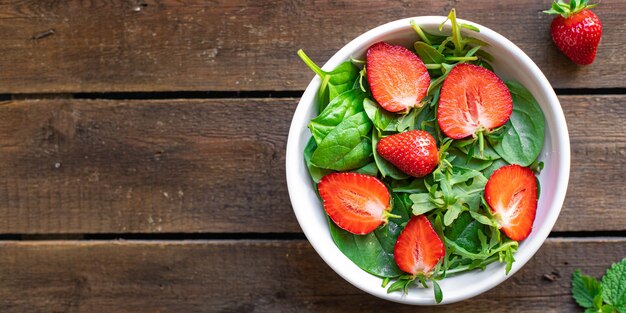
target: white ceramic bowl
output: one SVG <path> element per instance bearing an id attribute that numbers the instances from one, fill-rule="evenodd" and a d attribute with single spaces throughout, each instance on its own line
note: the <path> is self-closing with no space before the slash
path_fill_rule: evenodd
<path id="1" fill-rule="evenodd" d="M 563 203 L 568 183 L 570 163 L 570 148 L 567 127 L 561 106 L 550 84 L 535 63 L 521 50 L 505 37 L 483 26 L 460 19 L 460 23 L 473 24 L 480 29 L 480 33 L 464 30 L 462 34 L 474 37 L 489 43 L 484 49 L 496 58 L 492 64 L 496 73 L 504 80 L 513 79 L 524 85 L 535 97 L 544 113 L 546 122 L 544 146 L 539 158 L 546 164 L 540 176 L 541 193 L 532 233 L 519 246 L 511 272 L 506 276 L 503 264 L 492 263 L 483 271 L 478 270 L 449 277 L 439 281 L 444 295 L 442 304 L 457 302 L 480 294 L 498 285 L 519 270 L 536 252 L 545 240 L 556 221 Z M 346 257 L 333 242 L 322 205 L 317 196 L 303 159 L 303 150 L 311 135 L 307 127 L 308 122 L 316 115 L 314 103 L 321 79 L 316 76 L 307 87 L 295 112 L 289 132 L 286 155 L 286 174 L 289 193 L 294 212 L 303 231 L 313 247 L 327 264 L 343 278 L 360 289 L 378 297 L 397 302 L 419 305 L 435 305 L 432 289 L 412 288 L 406 296 L 398 292 L 387 294 L 386 289 L 381 287 L 381 279 L 365 272 Z M 412 19 L 427 32 L 439 33 L 436 27 L 446 19 L 442 16 L 423 16 L 394 21 L 366 32 L 343 47 L 322 67 L 326 70 L 330 70 L 352 57 L 363 59 L 367 48 L 375 42 L 382 41 L 411 47 L 418 37 L 409 25 Z M 443 33 L 449 34 L 449 22 Z M 302 71 L 309 71 L 303 64 Z"/>

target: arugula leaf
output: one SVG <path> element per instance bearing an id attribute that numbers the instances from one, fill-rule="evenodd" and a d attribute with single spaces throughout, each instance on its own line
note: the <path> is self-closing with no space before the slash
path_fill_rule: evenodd
<path id="1" fill-rule="evenodd" d="M 432 196 L 428 193 L 421 193 L 417 194 L 410 194 L 410 198 L 413 203 L 412 207 L 412 211 L 414 215 L 420 215 L 428 212 L 435 209 L 437 206 L 431 202 Z"/>
<path id="2" fill-rule="evenodd" d="M 434 181 L 439 183 L 431 186 L 426 186 L 429 192 L 412 194 L 410 198 L 413 202 L 413 214 L 416 215 L 427 213 L 435 209 L 441 210 L 443 217 L 443 224 L 447 226 L 451 225 L 454 221 L 465 210 L 478 211 L 479 206 L 482 193 L 486 184 L 487 180 L 479 171 L 471 170 L 456 170 L 444 175 L 440 167 L 433 172 Z"/>
<path id="3" fill-rule="evenodd" d="M 415 125 L 416 125 L 415 121 L 418 116 L 424 107 L 426 105 L 422 105 L 424 106 L 418 108 L 416 107 L 410 110 L 409 113 L 405 114 L 406 115 L 401 115 L 397 122 L 397 126 L 396 130 L 399 132 L 402 132 L 408 129 L 409 130 L 413 130 L 417 129 Z"/>
<path id="4" fill-rule="evenodd" d="M 506 248 L 501 251 L 500 252 L 501 262 L 505 262 L 506 263 L 505 270 L 505 274 L 509 275 L 508 274 L 512 268 L 512 266 L 515 260 L 513 255 L 517 250 L 518 245 L 517 244 L 515 245 L 507 246 L 507 248 Z"/>
<path id="5" fill-rule="evenodd" d="M 411 284 L 415 281 L 415 277 L 402 276 L 388 288 L 387 293 L 391 293 L 397 291 L 402 291 L 405 295 L 408 291 L 408 289 Z"/>
<path id="6" fill-rule="evenodd" d="M 318 116 L 311 120 L 308 126 L 318 146 L 326 136 L 338 125 L 347 118 L 355 114 L 363 111 L 363 99 L 365 98 L 365 94 L 359 89 L 353 89 L 343 93 L 332 100 L 328 105 Z"/>
<path id="7" fill-rule="evenodd" d="M 344 171 L 354 169 L 365 165 L 371 161 L 372 147 L 369 136 L 372 125 L 367 116 L 364 112 L 360 112 L 344 120 L 327 135 L 318 146 L 311 156 L 311 160 L 312 164 L 318 167 L 339 171 Z"/>
<path id="8" fill-rule="evenodd" d="M 478 211 L 482 194 L 484 190 L 487 180 L 480 172 L 474 171 L 470 171 L 469 173 L 474 175 L 472 177 L 468 178 L 464 181 L 458 183 L 454 185 L 453 189 L 457 196 L 458 201 L 463 204 L 467 205 L 470 211 Z"/>
<path id="9" fill-rule="evenodd" d="M 438 283 L 434 280 L 431 280 L 433 284 L 434 290 L 434 294 L 436 302 L 437 303 L 441 303 L 443 298 L 443 294 L 441 288 Z"/>
<path id="10" fill-rule="evenodd" d="M 469 211 L 470 216 L 477 222 L 481 224 L 493 227 L 497 229 L 499 228 L 497 224 L 493 219 L 474 211 Z M 491 237 L 495 237 L 497 236 L 493 236 Z"/>
<path id="11" fill-rule="evenodd" d="M 602 290 L 602 297 L 604 301 L 622 312 L 626 306 L 626 257 L 621 262 L 615 263 L 608 269 L 601 282 Z"/>
<path id="12" fill-rule="evenodd" d="M 337 96 L 353 88 L 355 82 L 359 76 L 359 70 L 355 65 L 348 61 L 342 63 L 336 68 L 329 72 L 324 71 L 318 66 L 305 54 L 303 50 L 299 50 L 297 53 L 305 64 L 323 80 L 318 93 L 319 100 L 318 107 L 319 112 L 323 111 L 327 104 Z"/>
<path id="13" fill-rule="evenodd" d="M 412 19 L 409 23 L 416 32 L 422 41 L 430 45 L 439 45 L 444 41 L 446 40 L 447 36 L 434 35 L 423 31 Z"/>
<path id="14" fill-rule="evenodd" d="M 507 81 L 506 83 L 512 95 L 514 104 L 513 108 L 513 112 L 509 120 L 506 124 L 506 128 L 501 141 L 495 141 L 489 137 L 489 139 L 495 150 L 505 161 L 523 166 L 528 166 L 536 160 L 543 147 L 545 122 L 543 114 L 537 102 L 529 91 L 519 83 L 511 81 Z"/>
<path id="15" fill-rule="evenodd" d="M 595 307 L 594 302 L 594 298 L 602 293 L 602 289 L 600 283 L 594 278 L 580 273 L 580 270 L 576 270 L 572 275 L 572 295 L 575 301 L 582 307 L 587 308 L 591 308 Z"/>

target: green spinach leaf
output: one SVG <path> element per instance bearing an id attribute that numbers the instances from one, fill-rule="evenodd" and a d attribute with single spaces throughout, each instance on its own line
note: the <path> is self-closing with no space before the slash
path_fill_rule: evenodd
<path id="1" fill-rule="evenodd" d="M 482 171 L 483 175 L 488 179 L 495 171 L 503 166 L 509 165 L 510 164 L 502 159 L 498 159 L 494 161 L 493 162 L 489 167 L 488 167 L 483 170 Z"/>
<path id="2" fill-rule="evenodd" d="M 480 150 L 478 146 L 477 141 L 473 139 L 467 139 L 455 141 L 454 146 L 458 148 L 463 153 L 470 156 L 470 158 L 475 159 L 491 161 L 502 158 L 498 153 L 488 141 L 484 142 L 483 150 L 483 154 L 481 156 Z"/>
<path id="3" fill-rule="evenodd" d="M 489 167 L 494 162 L 489 160 L 483 160 L 475 158 L 470 158 L 468 161 L 467 155 L 458 149 L 448 149 L 449 156 L 455 156 L 451 162 L 454 167 L 473 170 L 481 171 Z"/>
<path id="4" fill-rule="evenodd" d="M 392 214 L 402 216 L 399 218 L 392 218 L 383 226 L 378 228 L 372 233 L 365 235 L 354 235 L 338 227 L 329 218 L 329 223 L 332 237 L 339 250 L 343 252 L 346 256 L 362 269 L 371 274 L 381 277 L 396 277 L 404 274 L 396 265 L 393 255 L 393 250 L 398 236 L 402 229 L 401 224 L 408 222 L 409 217 L 407 205 L 408 199 L 404 199 L 408 195 L 394 195 L 392 196 L 393 202 Z"/>
<path id="5" fill-rule="evenodd" d="M 305 64 L 322 79 L 322 83 L 318 92 L 319 101 L 318 104 L 318 110 L 319 112 L 323 111 L 327 104 L 337 96 L 353 88 L 355 82 L 359 76 L 359 69 L 349 61 L 344 62 L 334 69 L 328 72 L 323 70 L 318 66 L 300 49 L 297 53 Z"/>
<path id="6" fill-rule="evenodd" d="M 378 174 L 378 170 L 377 166 L 375 162 L 370 162 L 364 166 L 354 170 L 354 172 L 371 176 L 377 176 Z"/>
<path id="7" fill-rule="evenodd" d="M 449 227 L 445 229 L 445 237 L 456 243 L 457 246 L 462 248 L 471 253 L 479 253 L 482 247 L 479 238 L 478 232 L 484 229 L 483 225 L 475 220 L 468 212 L 463 212 Z"/>
<path id="8" fill-rule="evenodd" d="M 368 98 L 364 98 L 362 102 L 364 110 L 376 128 L 380 131 L 395 131 L 397 127 L 398 121 L 401 117 L 401 115 L 390 112 L 382 108 L 379 104 L 372 100 Z"/>
<path id="9" fill-rule="evenodd" d="M 424 42 L 418 41 L 414 43 L 414 48 L 417 54 L 420 58 L 425 64 L 440 64 L 445 62 L 445 56 L 438 51 L 430 45 Z"/>
<path id="10" fill-rule="evenodd" d="M 427 193 L 428 191 L 426 188 L 423 178 L 416 178 L 409 181 L 404 181 L 397 183 L 394 185 L 392 184 L 393 188 L 393 192 L 400 193 Z"/>
<path id="11" fill-rule="evenodd" d="M 359 89 L 353 89 L 343 93 L 332 100 L 326 108 L 316 117 L 309 122 L 309 128 L 318 145 L 319 145 L 326 136 L 338 125 L 347 118 L 355 114 L 363 111 L 363 99 L 365 98 L 365 94 Z"/>
<path id="12" fill-rule="evenodd" d="M 339 171 L 345 171 L 361 167 L 371 162 L 372 150 L 372 145 L 369 137 L 372 125 L 367 116 L 364 112 L 360 112 L 344 120 L 331 131 L 321 142 L 311 156 L 311 163 L 317 167 Z"/>
<path id="13" fill-rule="evenodd" d="M 312 179 L 316 184 L 320 181 L 322 177 L 332 172 L 331 170 L 323 169 L 316 166 L 311 163 L 311 157 L 313 153 L 317 147 L 316 143 L 313 137 L 311 137 L 308 142 L 305 148 L 304 153 L 304 159 Z"/>
<path id="14" fill-rule="evenodd" d="M 523 86 L 517 82 L 509 81 L 506 83 L 512 95 L 514 104 L 512 114 L 506 125 L 506 129 L 501 141 L 497 142 L 491 142 L 496 152 L 506 161 L 513 164 L 518 164 L 522 166 L 528 166 L 536 160 L 542 149 L 544 140 L 544 131 L 545 125 L 543 113 L 540 108 L 537 102 L 529 91 Z"/>

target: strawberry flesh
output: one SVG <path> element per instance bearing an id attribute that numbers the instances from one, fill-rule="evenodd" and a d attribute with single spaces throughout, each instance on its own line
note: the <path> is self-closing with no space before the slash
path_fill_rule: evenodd
<path id="1" fill-rule="evenodd" d="M 376 148 L 379 155 L 405 173 L 415 177 L 422 177 L 432 172 L 438 164 L 439 157 L 435 139 L 428 132 L 420 130 L 415 130 L 396 134 L 381 139 Z"/>
<path id="2" fill-rule="evenodd" d="M 318 190 L 323 202 L 325 211 L 337 226 L 351 233 L 361 235 L 370 233 L 387 220 L 388 211 L 391 209 L 390 204 L 390 195 L 385 185 L 375 177 L 361 174 L 345 172 L 346 173 L 332 173 L 325 176 L 321 179 L 318 185 Z"/>
<path id="3" fill-rule="evenodd" d="M 536 213 L 538 199 L 536 178 L 533 172 L 528 168 L 513 164 L 502 167 L 494 172 L 487 182 L 485 189 L 485 198 L 490 207 L 491 211 L 500 225 L 505 234 L 510 238 L 517 241 L 527 238 L 531 232 Z"/>
<path id="4" fill-rule="evenodd" d="M 595 58 L 602 33 L 602 24 L 596 14 L 586 8 L 576 13 L 565 18 L 559 15 L 553 19 L 551 26 L 551 35 L 558 49 L 576 64 L 585 65 L 591 64 Z"/>
<path id="5" fill-rule="evenodd" d="M 441 258 L 445 255 L 445 251 L 443 243 L 433 228 L 429 220 L 423 215 L 413 216 L 400 234 L 394 247 L 394 258 L 399 268 L 403 271 L 413 275 L 422 274 L 429 276 Z"/>
<path id="6" fill-rule="evenodd" d="M 430 77 L 424 64 L 418 56 L 406 48 L 401 46 L 396 46 L 383 42 L 377 42 L 368 49 L 366 60 L 367 77 L 373 97 L 386 110 L 392 112 L 408 111 L 412 107 L 420 107 L 420 102 L 425 96 L 430 83 Z"/>
<path id="7" fill-rule="evenodd" d="M 479 131 L 485 130 L 489 131 L 506 123 L 512 112 L 513 104 L 511 95 L 506 85 L 496 74 L 485 68 L 470 64 L 459 64 L 452 69 L 442 85 L 437 114 L 437 119 L 441 130 L 450 138 L 459 139 L 474 135 Z"/>

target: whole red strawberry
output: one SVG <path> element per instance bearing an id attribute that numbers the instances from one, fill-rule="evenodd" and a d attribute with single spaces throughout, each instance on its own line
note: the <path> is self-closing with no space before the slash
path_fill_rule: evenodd
<path id="1" fill-rule="evenodd" d="M 594 61 L 602 33 L 602 23 L 596 14 L 589 10 L 589 9 L 597 5 L 588 5 L 588 0 L 570 0 L 570 4 L 565 4 L 562 0 L 553 3 L 551 9 L 543 12 L 549 14 L 557 14 L 560 16 L 555 17 L 551 25 L 551 35 L 558 49 L 562 52 L 575 63 L 582 65 L 586 65 L 590 64 Z"/>
<path id="2" fill-rule="evenodd" d="M 381 139 L 376 148 L 379 155 L 394 165 L 406 174 L 416 177 L 422 177 L 432 172 L 438 164 L 439 157 L 435 139 L 427 131 L 417 130 L 395 134 Z"/>

